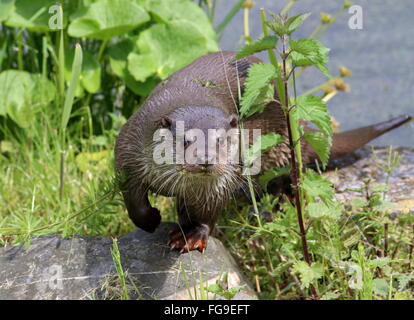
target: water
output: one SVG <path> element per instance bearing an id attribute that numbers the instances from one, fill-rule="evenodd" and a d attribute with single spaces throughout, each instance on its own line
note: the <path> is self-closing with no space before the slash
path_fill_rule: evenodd
<path id="1" fill-rule="evenodd" d="M 340 93 L 327 103 L 331 113 L 341 125 L 339 130 L 345 130 L 383 121 L 402 114 L 414 115 L 414 0 L 357 0 L 352 2 L 363 7 L 363 30 L 352 30 L 348 27 L 349 13 L 345 12 L 319 41 L 331 49 L 328 66 L 333 75 L 337 75 L 339 66 L 343 65 L 351 69 L 354 75 L 346 80 L 351 86 L 351 93 Z M 308 37 L 318 24 L 320 11 L 336 14 L 342 6 L 343 0 L 301 0 L 290 9 L 290 15 L 308 12 L 313 12 L 301 29 L 293 36 L 296 38 Z M 414 124 L 410 123 L 373 141 L 371 145 L 414 146 Z M 282 9 L 287 0 L 257 0 L 250 14 L 250 22 L 251 36 L 255 39 L 261 35 L 261 25 L 259 11 L 261 7 L 276 13 Z M 241 37 L 243 33 L 243 15 L 240 11 L 224 32 L 221 44 L 222 50 L 237 50 L 242 44 Z M 309 69 L 300 76 L 298 83 L 300 93 L 326 80 L 316 69 Z M 219 1 L 215 20 L 220 23 L 236 0 Z M 268 60 L 266 54 L 259 54 L 260 59 Z"/>

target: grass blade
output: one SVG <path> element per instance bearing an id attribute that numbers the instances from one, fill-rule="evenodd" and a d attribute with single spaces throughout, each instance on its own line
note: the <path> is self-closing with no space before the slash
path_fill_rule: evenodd
<path id="1" fill-rule="evenodd" d="M 76 43 L 74 60 L 72 66 L 72 75 L 70 83 L 65 97 L 61 123 L 61 130 L 65 132 L 68 123 L 71 112 L 74 99 L 75 91 L 78 84 L 82 63 L 83 57 L 81 45 Z"/>
<path id="2" fill-rule="evenodd" d="M 220 40 L 223 32 L 226 27 L 238 12 L 242 7 L 245 1 L 246 0 L 239 0 L 233 7 L 223 20 L 215 29 L 215 30 L 217 34 L 217 39 Z"/>

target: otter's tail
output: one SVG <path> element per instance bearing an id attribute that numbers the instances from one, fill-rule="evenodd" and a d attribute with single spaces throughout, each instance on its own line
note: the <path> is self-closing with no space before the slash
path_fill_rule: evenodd
<path id="1" fill-rule="evenodd" d="M 403 115 L 405 116 L 400 116 L 387 121 L 372 125 L 356 129 L 334 134 L 333 137 L 330 160 L 341 158 L 365 145 L 365 144 L 379 136 L 404 124 L 414 119 L 414 117 Z M 312 163 L 319 158 L 314 150 L 310 150 L 309 158 L 307 162 Z"/>
<path id="2" fill-rule="evenodd" d="M 410 116 L 404 115 L 380 123 L 356 129 L 334 134 L 332 144 L 330 160 L 340 158 L 356 150 L 377 137 L 406 123 L 414 118 Z"/>

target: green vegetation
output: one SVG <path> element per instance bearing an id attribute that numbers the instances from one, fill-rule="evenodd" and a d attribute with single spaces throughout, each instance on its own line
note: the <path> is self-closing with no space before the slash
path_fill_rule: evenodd
<path id="1" fill-rule="evenodd" d="M 58 6 L 55 1 L 44 0 L 40 1 L 12 0 L 0 2 L 0 170 L 0 223 L 2 243 L 28 241 L 33 234 L 56 232 L 68 236 L 73 234 L 94 235 L 121 235 L 133 229 L 114 186 L 113 155 L 114 140 L 124 122 L 141 104 L 156 84 L 178 69 L 206 53 L 218 50 L 214 31 L 202 8 L 189 0 L 164 0 L 136 1 L 130 0 L 64 1 Z"/>
<path id="2" fill-rule="evenodd" d="M 30 242 L 31 236 L 52 233 L 68 236 L 74 235 L 119 237 L 135 229 L 127 215 L 114 178 L 113 153 L 115 138 L 124 122 L 142 103 L 155 86 L 173 72 L 200 56 L 218 49 L 216 39 L 239 10 L 244 9 L 246 45 L 239 53 L 240 57 L 264 50 L 269 52 L 270 64 L 259 64 L 251 67 L 240 111 L 242 117 L 261 111 L 276 90 L 289 121 L 293 163 L 288 167 L 265 172 L 257 181 L 265 188 L 270 179 L 290 172 L 296 190 L 295 205 L 288 199 L 266 194 L 254 205 L 235 201 L 221 218 L 218 236 L 238 259 L 262 298 L 273 299 L 413 299 L 413 217 L 408 214 L 391 215 L 392 205 L 386 199 L 389 179 L 399 162 L 399 155 L 390 151 L 388 162 L 382 165 L 387 177 L 385 185 L 366 180 L 365 188 L 359 189 L 361 197 L 350 204 L 336 202 L 331 184 L 317 172 L 302 169 L 299 139 L 305 139 L 318 151 L 323 167 L 328 159 L 332 130 L 325 102 L 346 86 L 341 79 L 350 72 L 342 69 L 342 76 L 332 77 L 326 67 L 328 50 L 316 40 L 337 17 L 322 13 L 321 23 L 308 39 L 291 39 L 291 34 L 306 20 L 307 14 L 286 19 L 275 16 L 268 22 L 262 10 L 263 38 L 255 41 L 250 38 L 248 30 L 249 4 L 239 0 L 214 31 L 212 27 L 216 0 L 199 1 L 200 6 L 189 0 L 67 0 L 57 7 L 54 0 L 0 0 L 0 245 Z M 314 66 L 330 78 L 326 82 L 308 91 L 309 95 L 323 89 L 328 94 L 322 97 L 308 95 L 296 96 L 295 81 L 305 67 Z M 110 297 L 127 299 L 130 286 L 138 296 L 139 292 L 122 268 L 117 244 L 114 240 L 113 256 L 119 278 Z M 150 202 L 161 210 L 164 220 L 175 220 L 173 200 L 151 195 Z M 210 292 L 230 299 L 240 288 L 225 289 L 225 279 L 201 290 L 203 299 Z M 298 123 L 301 119 L 313 122 L 322 132 L 308 135 Z M 272 134 L 262 138 L 263 149 L 281 142 L 281 136 Z M 264 218 L 263 212 L 272 213 L 272 222 Z M 258 151 L 257 146 L 249 153 L 252 158 Z M 289 1 L 284 13 L 297 1 Z M 277 58 L 274 49 L 277 45 L 281 54 Z M 336 88 L 327 90 L 327 84 Z M 250 181 L 251 193 L 254 182 Z"/>
<path id="3" fill-rule="evenodd" d="M 410 282 L 414 277 L 411 267 L 414 218 L 408 213 L 391 217 L 393 206 L 386 200 L 389 178 L 399 163 L 399 155 L 390 150 L 387 161 L 382 167 L 386 174 L 386 183 L 381 185 L 367 179 L 366 187 L 355 191 L 360 192 L 362 197 L 352 202 L 350 207 L 336 201 L 333 187 L 327 179 L 317 172 L 303 167 L 300 142 L 304 140 L 312 146 L 318 155 L 323 169 L 328 162 L 333 131 L 330 117 L 325 102 L 330 94 L 320 97 L 309 94 L 322 89 L 322 85 L 301 96 L 297 96 L 295 79 L 301 68 L 315 67 L 330 79 L 323 85 L 350 74 L 342 68 L 340 77 L 332 78 L 326 66 L 329 50 L 313 38 L 322 28 L 318 27 L 310 38 L 293 40 L 292 35 L 302 24 L 310 14 L 290 17 L 272 14 L 272 21 L 266 21 L 265 11 L 261 11 L 263 38 L 254 41 L 246 38 L 246 46 L 239 51 L 237 59 L 261 51 L 268 51 L 270 63 L 254 64 L 249 70 L 245 90 L 241 99 L 240 118 L 262 112 L 265 105 L 274 100 L 275 88 L 277 99 L 286 117 L 291 155 L 290 166 L 264 172 L 258 180 L 265 190 L 267 182 L 281 174 L 290 173 L 293 192 L 293 199 L 265 194 L 257 204 L 253 182 L 249 180 L 250 195 L 253 200 L 252 206 L 234 206 L 228 213 L 227 219 L 231 217 L 233 226 L 223 231 L 224 239 L 242 264 L 248 267 L 251 278 L 255 278 L 256 288 L 264 298 L 277 299 L 413 299 L 413 288 Z M 274 134 L 262 135 L 262 151 L 281 143 L 281 136 Z M 306 132 L 300 121 L 308 121 L 318 128 L 319 132 Z M 321 14 L 321 26 L 332 23 L 334 18 Z M 265 219 L 261 213 L 270 213 L 272 219 Z M 257 147 L 253 144 L 248 155 L 252 154 Z M 269 36 L 269 28 L 274 34 Z"/>

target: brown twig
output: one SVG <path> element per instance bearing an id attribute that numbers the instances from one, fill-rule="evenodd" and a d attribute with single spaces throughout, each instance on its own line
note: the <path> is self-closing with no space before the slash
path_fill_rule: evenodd
<path id="1" fill-rule="evenodd" d="M 286 117 L 287 125 L 291 156 L 291 163 L 292 167 L 291 174 L 292 184 L 296 209 L 300 231 L 301 242 L 305 260 L 310 265 L 312 264 L 309 252 L 308 247 L 306 236 L 306 231 L 304 225 L 303 217 L 301 200 L 299 188 L 299 177 L 300 175 L 295 151 L 291 125 L 290 120 L 290 113 L 286 111 Z M 283 75 L 285 102 L 285 110 L 289 110 L 288 83 L 286 61 L 286 35 L 282 39 Z M 315 287 L 312 284 L 310 287 L 314 299 L 317 299 L 318 297 Z"/>

